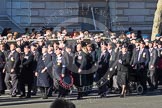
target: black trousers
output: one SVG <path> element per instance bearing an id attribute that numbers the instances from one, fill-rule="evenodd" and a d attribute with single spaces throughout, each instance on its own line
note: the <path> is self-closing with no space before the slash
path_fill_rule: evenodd
<path id="1" fill-rule="evenodd" d="M 25 85 L 27 85 L 28 89 L 27 96 L 31 96 L 32 85 L 32 81 L 25 81 L 21 79 L 20 82 L 21 80 L 20 85 L 21 96 L 22 95 L 26 96 L 24 95 L 26 95 L 25 90 Z"/>
<path id="2" fill-rule="evenodd" d="M 99 90 L 98 94 L 101 95 L 105 94 L 107 92 L 108 88 L 107 84 L 108 86 L 108 82 L 105 83 L 101 84 L 99 84 Z"/>
<path id="3" fill-rule="evenodd" d="M 147 68 L 146 67 L 142 68 L 140 67 L 142 66 L 138 65 L 137 72 L 137 79 L 139 83 L 143 86 L 145 92 L 147 89 L 147 84 L 146 86 L 147 76 Z"/>
<path id="4" fill-rule="evenodd" d="M 48 95 L 47 96 L 48 92 L 48 87 L 39 87 L 40 89 L 40 91 L 42 95 L 42 97 L 47 97 Z"/>
<path id="5" fill-rule="evenodd" d="M 17 91 L 17 85 L 18 85 L 18 75 L 17 74 L 6 73 L 6 76 L 5 76 L 5 84 L 6 84 L 8 90 L 9 89 L 11 93 L 11 95 L 16 95 L 16 91 Z M 12 83 L 10 81 L 12 81 Z M 10 79 L 12 79 L 10 80 Z"/>
<path id="6" fill-rule="evenodd" d="M 38 77 L 34 76 L 32 87 L 32 94 L 36 95 L 37 91 L 37 78 Z"/>
<path id="7" fill-rule="evenodd" d="M 63 87 L 59 85 L 59 90 L 58 90 L 59 92 L 59 96 L 57 97 L 64 97 L 68 94 L 69 90 L 64 88 Z"/>
<path id="8" fill-rule="evenodd" d="M 0 72 L 0 92 L 4 90 L 3 83 L 3 74 L 4 73 Z"/>
<path id="9" fill-rule="evenodd" d="M 48 96 L 52 96 L 52 95 L 54 88 L 54 80 L 52 74 L 49 73 L 50 78 L 49 76 L 50 87 L 48 89 Z"/>
<path id="10" fill-rule="evenodd" d="M 158 85 L 161 84 L 162 84 L 162 69 L 160 69 L 158 68 L 155 73 L 155 88 L 158 88 Z"/>

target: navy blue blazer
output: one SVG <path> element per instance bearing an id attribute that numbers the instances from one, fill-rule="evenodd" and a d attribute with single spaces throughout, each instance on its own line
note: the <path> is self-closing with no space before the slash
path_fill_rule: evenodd
<path id="1" fill-rule="evenodd" d="M 149 50 L 145 48 L 144 47 L 143 51 L 140 56 L 139 61 L 138 59 L 138 55 L 139 57 L 140 49 L 137 53 L 137 56 L 135 64 L 145 65 L 143 66 L 147 67 L 148 66 L 150 58 Z"/>

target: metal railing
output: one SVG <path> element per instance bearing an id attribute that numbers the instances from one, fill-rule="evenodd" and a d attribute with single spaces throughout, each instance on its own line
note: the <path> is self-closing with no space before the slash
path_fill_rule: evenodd
<path id="1" fill-rule="evenodd" d="M 72 41 L 72 43 L 78 40 L 76 39 L 69 38 L 67 39 L 66 40 L 67 43 L 71 43 Z M 57 39 L 47 39 L 51 42 L 54 42 L 61 41 L 63 40 Z M 90 42 L 92 40 L 89 38 L 84 38 L 84 42 Z M 7 40 L 8 43 L 16 43 L 16 40 Z M 33 43 L 31 42 L 35 42 L 39 39 L 29 39 L 29 42 Z M 100 38 L 103 40 L 110 40 L 110 38 L 104 37 Z"/>

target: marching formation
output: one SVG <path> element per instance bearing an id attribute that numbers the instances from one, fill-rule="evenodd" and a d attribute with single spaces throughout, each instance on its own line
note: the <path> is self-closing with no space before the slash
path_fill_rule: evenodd
<path id="1" fill-rule="evenodd" d="M 68 95 L 72 91 L 76 88 L 78 93 L 77 99 L 81 99 L 82 97 L 90 94 L 95 88 L 98 92 L 101 98 L 106 96 L 109 93 L 119 93 L 121 98 L 123 98 L 128 94 L 133 92 L 137 92 L 139 94 L 145 94 L 149 90 L 154 91 L 152 90 L 158 89 L 158 85 L 162 84 L 162 39 L 160 34 L 156 34 L 156 39 L 153 41 L 149 41 L 148 37 L 144 36 L 143 37 L 139 37 L 132 31 L 124 33 L 117 37 L 116 34 L 112 33 L 110 39 L 103 40 L 100 34 L 91 35 L 86 32 L 75 32 L 70 36 L 75 40 L 71 41 L 66 40 L 67 33 L 65 29 L 55 35 L 52 34 L 48 28 L 43 35 L 38 33 L 27 33 L 24 35 L 16 37 L 16 43 L 10 43 L 6 41 L 10 38 L 14 38 L 12 34 L 8 33 L 6 38 L 3 34 L 1 38 L 0 49 L 0 94 L 5 94 L 6 89 L 10 90 L 11 97 L 16 97 L 18 93 L 20 98 L 31 98 L 32 95 L 36 95 L 38 90 L 42 91 L 41 92 L 41 98 L 46 99 L 54 93 L 58 93 L 58 97 L 64 97 Z M 48 37 L 60 39 L 56 41 L 50 41 Z M 84 40 L 85 36 L 89 36 L 91 38 L 88 40 Z M 29 39 L 37 39 L 31 42 Z"/>

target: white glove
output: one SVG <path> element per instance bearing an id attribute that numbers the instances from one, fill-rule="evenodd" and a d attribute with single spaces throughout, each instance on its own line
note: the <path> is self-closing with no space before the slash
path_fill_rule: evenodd
<path id="1" fill-rule="evenodd" d="M 117 61 L 120 62 L 118 63 L 122 64 L 122 60 L 121 59 Z"/>
<path id="2" fill-rule="evenodd" d="M 110 68 L 110 71 L 114 70 L 112 69 L 114 68 Z"/>
<path id="3" fill-rule="evenodd" d="M 107 80 L 110 80 L 110 75 L 108 75 Z"/>

